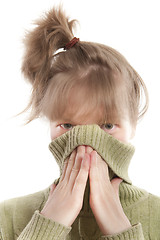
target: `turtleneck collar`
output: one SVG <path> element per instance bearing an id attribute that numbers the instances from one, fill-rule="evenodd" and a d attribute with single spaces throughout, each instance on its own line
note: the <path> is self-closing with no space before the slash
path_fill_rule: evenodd
<path id="1" fill-rule="evenodd" d="M 128 169 L 130 162 L 135 150 L 131 144 L 126 144 L 116 139 L 112 136 L 104 131 L 99 126 L 94 124 L 95 125 L 80 125 L 76 126 L 71 130 L 65 133 L 54 140 L 49 144 L 49 148 L 56 160 L 60 168 L 60 174 L 62 174 L 63 165 L 65 160 L 71 153 L 75 148 L 81 145 L 87 145 L 92 147 L 101 156 L 104 161 L 108 164 L 109 168 L 110 180 L 115 175 L 123 179 L 127 183 L 131 184 L 131 180 L 129 178 L 128 173 Z"/>

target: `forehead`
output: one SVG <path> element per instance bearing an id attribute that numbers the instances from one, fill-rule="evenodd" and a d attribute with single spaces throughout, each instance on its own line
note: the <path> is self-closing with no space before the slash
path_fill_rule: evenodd
<path id="1" fill-rule="evenodd" d="M 52 81 L 45 96 L 44 107 L 44 113 L 49 119 L 54 121 L 59 119 L 72 120 L 77 122 L 78 118 L 80 120 L 99 122 L 116 122 L 120 120 L 122 116 L 126 116 L 126 96 L 125 96 L 123 84 L 120 84 L 120 80 L 114 76 L 108 76 L 103 73 L 97 75 L 92 73 L 90 76 L 83 77 L 73 76 L 66 76 L 58 77 Z"/>
<path id="2" fill-rule="evenodd" d="M 93 94 L 93 95 L 88 92 L 88 90 L 79 88 L 74 88 L 68 96 L 64 104 L 65 104 L 63 110 L 59 115 L 61 119 L 65 122 L 67 122 L 75 124 L 81 123 L 88 124 L 100 124 L 106 122 L 113 122 L 117 121 L 117 118 L 115 121 L 115 117 L 113 117 L 113 111 L 111 112 L 105 108 L 105 104 L 97 98 L 97 96 Z"/>
<path id="3" fill-rule="evenodd" d="M 75 124 L 77 125 L 78 124 L 99 124 L 103 123 L 105 118 L 102 111 L 101 113 L 99 109 L 95 109 L 94 111 L 88 107 L 86 112 L 85 108 L 82 107 L 82 108 L 75 109 L 74 111 L 73 107 L 71 112 L 70 109 L 66 109 L 64 113 L 61 118 L 63 121 L 63 122 Z"/>

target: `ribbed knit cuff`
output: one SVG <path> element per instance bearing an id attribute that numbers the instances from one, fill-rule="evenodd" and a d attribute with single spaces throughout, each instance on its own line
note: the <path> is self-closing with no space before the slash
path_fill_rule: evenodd
<path id="1" fill-rule="evenodd" d="M 139 223 L 135 225 L 130 228 L 126 231 L 123 232 L 119 234 L 113 235 L 103 236 L 98 240 L 103 240 L 101 239 L 106 240 L 144 240 L 144 238 L 141 224 Z"/>
<path id="2" fill-rule="evenodd" d="M 31 220 L 20 235 L 17 240 L 57 240 L 64 239 L 71 230 L 71 227 L 67 227 L 63 225 L 46 218 L 39 213 L 39 211 L 35 211 L 35 212 Z"/>

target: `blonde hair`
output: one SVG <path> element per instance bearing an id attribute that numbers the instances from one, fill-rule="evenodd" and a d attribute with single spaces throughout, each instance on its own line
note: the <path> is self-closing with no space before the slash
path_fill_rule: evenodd
<path id="1" fill-rule="evenodd" d="M 51 121 L 63 117 L 66 113 L 67 109 L 69 109 L 71 116 L 78 114 L 82 106 L 84 110 L 82 114 L 86 115 L 96 110 L 103 111 L 103 120 L 110 121 L 117 121 L 117 119 L 128 116 L 132 124 L 136 125 L 138 119 L 142 118 L 148 107 L 148 96 L 146 87 L 143 81 L 139 75 L 119 52 L 112 48 L 99 43 L 80 41 L 68 50 L 58 52 L 56 51 L 62 48 L 74 37 L 73 32 L 74 27 L 77 20 L 70 21 L 60 6 L 46 13 L 43 17 L 36 21 L 36 28 L 26 34 L 24 41 L 25 47 L 25 52 L 22 67 L 22 71 L 25 77 L 32 85 L 32 92 L 29 104 L 25 110 L 31 109 L 28 121 L 29 122 L 38 117 L 45 116 Z"/>

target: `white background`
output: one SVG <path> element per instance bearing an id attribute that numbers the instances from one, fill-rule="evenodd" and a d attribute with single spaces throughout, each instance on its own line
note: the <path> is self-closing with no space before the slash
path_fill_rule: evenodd
<path id="1" fill-rule="evenodd" d="M 26 126 L 23 125 L 25 119 L 24 115 L 14 118 L 13 116 L 25 108 L 29 98 L 30 92 L 30 87 L 24 80 L 20 70 L 23 51 L 22 40 L 25 30 L 32 27 L 32 21 L 40 16 L 44 11 L 48 10 L 61 1 L 49 0 L 42 1 L 38 0 L 6 0 L 0 3 L 0 201 L 9 198 L 24 195 L 41 190 L 49 186 L 59 175 L 59 169 L 47 147 L 50 142 L 49 127 L 48 123 L 43 120 L 36 120 Z M 160 195 L 160 153 L 159 155 L 160 143 L 159 137 L 160 129 L 160 111 L 159 107 L 160 101 L 160 31 L 160 9 L 159 0 L 101 0 L 97 1 L 89 0 L 64 0 L 64 7 L 68 15 L 79 20 L 80 24 L 75 35 L 82 40 L 100 42 L 115 48 L 123 54 L 142 77 L 147 85 L 150 97 L 150 105 L 149 110 L 142 122 L 138 125 L 136 136 L 133 141 L 136 148 L 136 152 L 133 158 L 129 169 L 129 173 L 134 185 L 138 186 L 156 195 Z"/>

